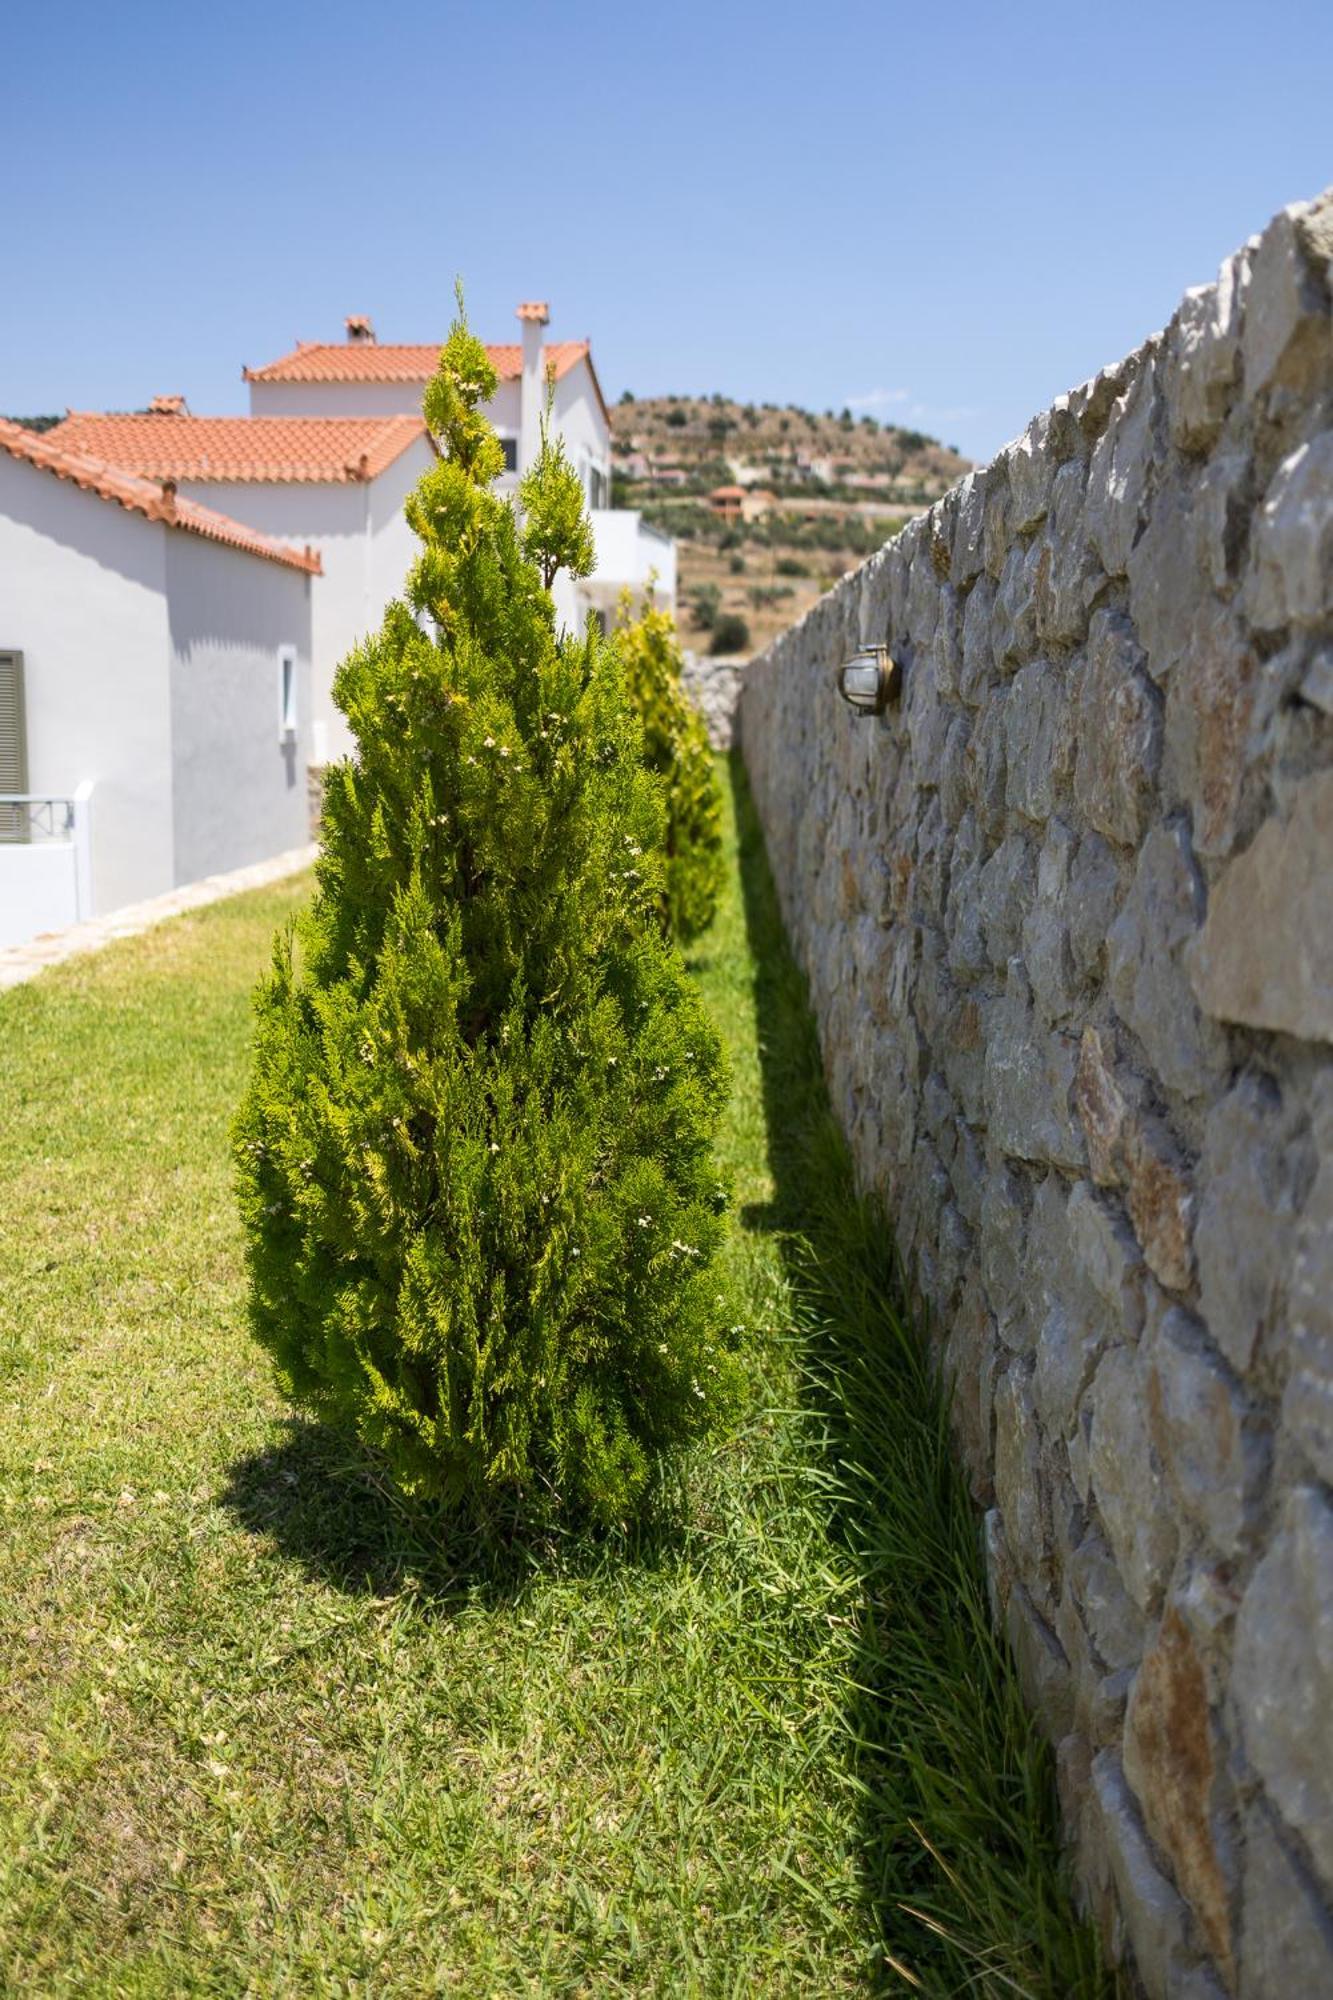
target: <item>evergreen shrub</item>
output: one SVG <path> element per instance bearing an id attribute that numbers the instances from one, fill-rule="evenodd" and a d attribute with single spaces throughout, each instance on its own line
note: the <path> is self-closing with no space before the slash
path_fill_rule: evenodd
<path id="1" fill-rule="evenodd" d="M 722 882 L 722 801 L 719 783 L 703 717 L 685 692 L 682 679 L 683 660 L 673 619 L 647 602 L 639 619 L 632 620 L 629 594 L 625 595 L 614 640 L 630 699 L 642 725 L 645 761 L 663 780 L 665 791 L 665 872 L 661 908 L 666 928 L 681 943 L 689 942 L 708 926 L 715 912 Z"/>
<path id="2" fill-rule="evenodd" d="M 724 1201 L 710 1149 L 725 1078 L 720 1044 L 660 923 L 664 810 L 614 649 L 595 633 L 557 638 L 549 585 L 558 565 L 586 574 L 592 551 L 576 475 L 550 441 L 520 487 L 521 518 L 492 489 L 503 451 L 481 412 L 497 380 L 460 307 L 424 410 L 445 451 L 407 503 L 422 549 L 402 601 L 339 669 L 334 689 L 360 750 L 327 774 L 317 896 L 294 936 L 282 936 L 258 999 L 254 1068 L 234 1135 L 256 1331 L 292 1399 L 380 1452 L 399 1486 L 481 1516 L 535 1505 L 605 1522 L 625 1519 L 650 1490 L 663 1453 L 697 1438 L 730 1407 L 738 1368 L 713 1259 Z"/>

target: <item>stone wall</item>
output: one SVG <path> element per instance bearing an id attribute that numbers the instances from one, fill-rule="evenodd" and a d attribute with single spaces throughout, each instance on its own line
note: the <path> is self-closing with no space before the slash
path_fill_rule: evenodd
<path id="1" fill-rule="evenodd" d="M 957 1437 L 984 1520 L 993 1593 L 1032 1704 L 1056 1746 L 1062 1808 L 1087 1902 L 1153 1996 L 1333 1994 L 1333 515 L 1333 193 L 1280 215 L 1135 354 L 1066 397 L 827 597 L 748 670 L 741 706 L 742 743 L 793 945 L 809 977 L 832 1093 L 864 1184 L 882 1191 L 954 1390 Z M 901 707 L 858 720 L 834 693 L 834 666 L 862 641 L 887 642 L 905 669 Z"/>
<path id="2" fill-rule="evenodd" d="M 715 660 L 686 649 L 683 654 L 682 682 L 686 692 L 704 717 L 711 745 L 715 750 L 728 751 L 733 747 L 735 715 L 742 685 L 743 666 L 732 660 Z"/>

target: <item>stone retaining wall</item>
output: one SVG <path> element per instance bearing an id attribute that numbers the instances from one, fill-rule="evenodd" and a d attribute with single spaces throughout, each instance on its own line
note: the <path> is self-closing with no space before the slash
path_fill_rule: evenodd
<path id="1" fill-rule="evenodd" d="M 743 745 L 792 942 L 809 978 L 833 1097 L 864 1184 L 882 1192 L 954 1389 L 957 1438 L 984 1518 L 993 1591 L 1032 1704 L 1056 1746 L 1062 1807 L 1087 1901 L 1153 1996 L 1333 1994 L 1333 555 L 1333 192 L 1280 215 L 1135 354 L 1066 397 L 825 599 L 748 670 L 740 712 Z M 832 670 L 861 641 L 887 641 L 906 670 L 902 706 L 867 722 L 839 703 Z"/>

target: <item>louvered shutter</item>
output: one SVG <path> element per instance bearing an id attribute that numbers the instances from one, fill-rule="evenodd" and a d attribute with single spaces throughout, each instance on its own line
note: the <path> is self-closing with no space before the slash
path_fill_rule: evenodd
<path id="1" fill-rule="evenodd" d="M 27 752 L 24 701 L 23 654 L 12 651 L 0 651 L 0 795 L 26 793 L 28 786 Z M 29 824 L 26 808 L 0 805 L 0 840 L 14 841 L 26 838 Z"/>

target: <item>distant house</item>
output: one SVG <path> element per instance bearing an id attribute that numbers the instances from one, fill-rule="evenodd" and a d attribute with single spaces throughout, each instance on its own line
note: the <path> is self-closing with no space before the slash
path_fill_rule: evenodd
<path id="1" fill-rule="evenodd" d="M 743 504 L 746 496 L 744 488 L 737 484 L 718 486 L 708 494 L 708 503 L 712 511 L 727 520 L 739 520 L 742 516 Z"/>
<path id="2" fill-rule="evenodd" d="M 0 945 L 288 850 L 307 838 L 312 590 L 321 584 L 319 558 L 192 500 L 169 478 L 141 478 L 71 445 L 61 426 L 44 434 L 0 420 Z"/>
<path id="3" fill-rule="evenodd" d="M 399 594 L 419 546 L 404 517 L 404 500 L 437 453 L 419 415 L 200 417 L 184 414 L 105 415 L 73 412 L 47 436 L 69 449 L 87 452 L 145 478 L 174 480 L 178 492 L 243 519 L 267 535 L 315 549 L 324 569 L 313 608 L 313 761 L 319 765 L 351 749 L 350 732 L 332 697 L 333 673 L 352 647 L 378 627 L 385 605 Z"/>
<path id="4" fill-rule="evenodd" d="M 520 341 L 486 347 L 499 382 L 487 411 L 506 451 L 506 468 L 498 490 L 512 493 L 537 454 L 547 394 L 551 395 L 550 427 L 562 442 L 584 488 L 593 528 L 596 565 L 593 575 L 578 582 L 558 573 L 554 591 L 558 616 L 567 627 L 580 628 L 591 610 L 608 623 L 624 588 L 642 596 L 653 576 L 656 601 L 675 609 L 676 557 L 675 543 L 645 522 L 637 510 L 611 508 L 612 439 L 610 418 L 587 340 L 546 342 L 549 308 L 541 301 L 519 305 Z M 274 362 L 244 371 L 254 418 L 420 414 L 425 386 L 438 365 L 440 345 L 380 343 L 368 317 L 351 316 L 343 343 L 304 342 Z"/>
<path id="5" fill-rule="evenodd" d="M 746 522 L 762 518 L 778 504 L 777 496 L 771 489 L 751 487 L 745 490 L 741 503 L 741 513 Z"/>

